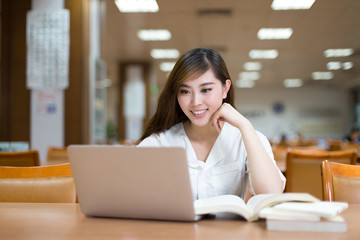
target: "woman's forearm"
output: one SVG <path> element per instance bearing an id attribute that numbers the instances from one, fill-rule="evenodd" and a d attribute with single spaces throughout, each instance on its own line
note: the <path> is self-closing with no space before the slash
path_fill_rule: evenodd
<path id="1" fill-rule="evenodd" d="M 267 193 L 279 193 L 283 192 L 283 183 L 279 174 L 278 170 L 262 144 L 254 128 L 250 122 L 246 118 L 242 118 L 239 122 L 238 127 L 242 134 L 245 147 L 247 152 L 248 162 L 251 174 L 251 178 L 252 186 L 256 194 Z"/>

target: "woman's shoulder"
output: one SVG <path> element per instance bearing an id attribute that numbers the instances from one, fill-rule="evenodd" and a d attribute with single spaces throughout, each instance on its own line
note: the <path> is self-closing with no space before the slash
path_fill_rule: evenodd
<path id="1" fill-rule="evenodd" d="M 181 121 L 180 123 L 178 123 L 174 125 L 169 129 L 165 131 L 164 130 L 164 135 L 177 135 L 175 136 L 179 135 L 182 135 L 184 133 L 184 129 L 183 124 Z"/>
<path id="2" fill-rule="evenodd" d="M 173 126 L 169 129 L 159 133 L 155 133 L 151 135 L 143 140 L 142 140 L 138 146 L 172 146 L 176 145 L 175 143 L 177 142 L 183 137 L 184 131 L 182 123 L 178 123 Z"/>
<path id="3" fill-rule="evenodd" d="M 186 134 L 182 122 L 176 124 L 169 129 L 164 132 L 163 135 L 171 145 L 172 146 L 178 146 L 179 144 L 181 145 L 186 137 Z"/>
<path id="4" fill-rule="evenodd" d="M 140 147 L 154 147 L 161 146 L 160 135 L 161 134 L 153 134 L 149 136 L 142 140 L 137 146 Z"/>

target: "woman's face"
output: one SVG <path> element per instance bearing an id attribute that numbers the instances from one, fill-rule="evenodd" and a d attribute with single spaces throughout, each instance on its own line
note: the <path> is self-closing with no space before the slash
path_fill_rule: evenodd
<path id="1" fill-rule="evenodd" d="M 185 80 L 181 85 L 178 91 L 177 95 L 177 99 L 180 107 L 186 116 L 190 119 L 191 123 L 195 125 L 200 127 L 208 125 L 210 123 L 211 125 L 211 119 L 214 113 L 219 109 L 223 102 L 223 100 L 226 96 L 231 84 L 231 80 L 227 80 L 225 85 L 222 84 L 220 80 L 216 78 L 212 70 L 210 69 L 198 78 Z"/>

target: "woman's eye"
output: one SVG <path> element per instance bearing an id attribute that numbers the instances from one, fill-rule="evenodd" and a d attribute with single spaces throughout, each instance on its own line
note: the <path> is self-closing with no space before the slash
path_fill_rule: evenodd
<path id="1" fill-rule="evenodd" d="M 203 89 L 202 92 L 205 93 L 206 93 L 212 90 L 211 88 L 205 88 L 207 89 Z"/>
<path id="2" fill-rule="evenodd" d="M 180 94 L 188 94 L 189 92 L 190 91 L 184 90 L 180 90 Z"/>

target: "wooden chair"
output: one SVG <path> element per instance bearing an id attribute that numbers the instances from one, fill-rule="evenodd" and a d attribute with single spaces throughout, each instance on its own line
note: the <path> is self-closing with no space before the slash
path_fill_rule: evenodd
<path id="1" fill-rule="evenodd" d="M 65 203 L 72 203 L 76 202 L 76 192 L 71 170 L 70 163 L 66 164 L 46 166 L 24 167 L 10 167 L 0 166 L 0 202 L 17 202 L 58 203 L 60 202 Z"/>
<path id="2" fill-rule="evenodd" d="M 352 149 L 356 150 L 358 155 L 357 156 L 359 161 L 360 159 L 360 145 L 354 144 L 349 143 L 351 144 L 344 143 L 346 144 L 342 144 L 341 147 L 342 150 L 347 150 Z"/>
<path id="3" fill-rule="evenodd" d="M 350 203 L 360 203 L 360 166 L 356 165 L 343 164 L 330 161 L 326 160 L 322 162 L 321 172 L 322 174 L 322 188 L 323 192 L 324 200 L 329 201 L 344 201 Z"/>
<path id="4" fill-rule="evenodd" d="M 38 150 L 28 150 L 30 151 L 10 152 L 0 152 L 0 166 L 38 166 L 40 165 L 39 156 Z"/>
<path id="5" fill-rule="evenodd" d="M 324 147 L 315 146 L 295 147 L 290 147 L 274 146 L 272 149 L 274 156 L 274 158 L 278 167 L 283 174 L 286 175 L 286 168 L 287 154 L 290 149 L 306 150 L 313 151 L 325 151 Z"/>
<path id="6" fill-rule="evenodd" d="M 63 148 L 51 146 L 49 148 L 48 146 L 47 157 L 47 165 L 55 165 L 60 164 L 69 163 L 69 160 L 67 150 L 66 148 Z"/>
<path id="7" fill-rule="evenodd" d="M 338 139 L 331 139 L 327 141 L 327 143 L 329 147 L 329 151 L 335 151 L 344 150 L 346 149 L 342 149 L 343 141 Z"/>
<path id="8" fill-rule="evenodd" d="M 329 152 L 323 151 L 317 151 L 292 149 L 287 153 L 286 174 L 287 180 L 285 192 L 307 192 L 320 199 L 323 199 L 322 192 L 321 173 L 320 169 L 322 161 L 326 160 L 344 163 L 347 164 L 356 164 L 357 154 L 356 150 L 333 151 Z"/>

